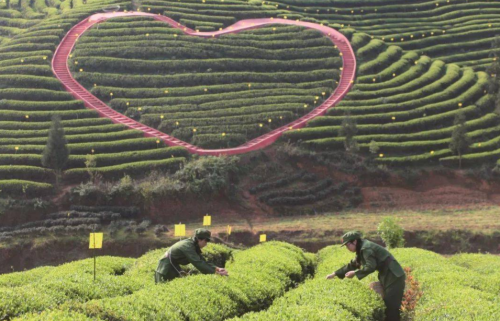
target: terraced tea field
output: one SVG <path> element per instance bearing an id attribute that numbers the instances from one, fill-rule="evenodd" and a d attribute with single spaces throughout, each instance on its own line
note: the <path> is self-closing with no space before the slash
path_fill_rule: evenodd
<path id="1" fill-rule="evenodd" d="M 484 72 L 462 67 L 421 55 L 414 51 L 406 51 L 395 45 L 390 45 L 367 34 L 354 32 L 351 39 L 352 44 L 357 53 L 359 64 L 357 81 L 350 93 L 336 107 L 329 110 L 326 116 L 316 118 L 308 123 L 307 128 L 284 133 L 284 138 L 302 142 L 307 147 L 320 150 L 342 148 L 344 138 L 339 136 L 340 125 L 348 112 L 357 123 L 358 132 L 354 139 L 358 141 L 361 151 L 368 155 L 370 142 L 375 141 L 380 149 L 377 155 L 377 162 L 393 165 L 403 165 L 430 164 L 438 161 L 445 165 L 458 165 L 458 157 L 453 155 L 449 147 L 455 116 L 462 112 L 467 121 L 466 125 L 472 144 L 467 154 L 463 157 L 465 164 L 492 162 L 498 160 L 499 118 L 495 111 L 495 97 L 488 92 L 489 75 Z"/>
<path id="2" fill-rule="evenodd" d="M 464 67 L 470 67 L 476 70 L 485 70 L 499 53 L 498 49 L 492 52 L 491 44 L 497 35 L 500 27 L 500 5 L 499 1 L 469 0 L 448 0 L 434 1 L 422 0 L 407 2 L 393 0 L 373 1 L 356 0 L 352 1 L 348 0 L 334 1 L 323 0 L 315 1 L 292 0 L 266 2 L 262 5 L 277 5 L 277 9 L 285 9 L 305 17 L 338 25 L 342 28 L 352 28 L 360 32 L 368 33 L 378 39 L 407 51 L 414 50 L 420 54 L 429 56 L 447 63 L 454 63 Z"/>
<path id="3" fill-rule="evenodd" d="M 41 153 L 45 145 L 51 117 L 59 114 L 66 132 L 71 156 L 66 175 L 66 182 L 79 182 L 89 177 L 84 165 L 86 154 L 96 154 L 98 172 L 108 179 L 120 178 L 125 173 L 141 175 L 146 169 L 173 171 L 185 161 L 188 153 L 185 149 L 168 147 L 160 140 L 102 117 L 66 92 L 51 70 L 51 61 L 56 47 L 67 32 L 78 23 L 96 12 L 119 10 L 132 10 L 165 15 L 199 32 L 217 31 L 242 19 L 257 18 L 279 18 L 291 21 L 309 21 L 337 29 L 347 37 L 355 49 L 358 68 L 353 88 L 343 101 L 325 115 L 310 121 L 305 129 L 287 131 L 283 138 L 316 150 L 343 149 L 342 137 L 338 136 L 340 125 L 348 111 L 358 124 L 357 140 L 362 154 L 369 155 L 369 144 L 373 139 L 380 148 L 376 158 L 382 164 L 405 166 L 442 164 L 455 167 L 459 161 L 448 148 L 455 116 L 463 111 L 472 145 L 463 160 L 464 165 L 495 164 L 499 157 L 499 118 L 495 111 L 494 93 L 486 90 L 492 78 L 483 70 L 496 59 L 497 51 L 490 48 L 498 29 L 500 4 L 494 1 L 415 1 L 403 6 L 397 0 L 365 1 L 319 1 L 310 2 L 287 0 L 279 2 L 233 0 L 181 1 L 148 0 L 133 2 L 114 0 L 99 1 L 95 0 L 37 1 L 17 0 L 0 3 L 0 98 L 0 188 L 3 194 L 23 194 L 28 197 L 51 193 L 54 179 L 52 173 L 41 166 Z M 203 148 L 234 147 L 299 117 L 317 105 L 336 88 L 342 63 L 338 52 L 326 38 L 310 30 L 278 25 L 212 39 L 188 37 L 172 28 L 144 18 L 124 18 L 101 23 L 81 37 L 70 60 L 75 77 L 97 96 L 125 115 Z"/>
<path id="4" fill-rule="evenodd" d="M 335 90 L 339 77 L 342 59 L 330 39 L 315 31 L 293 26 L 270 25 L 255 30 L 204 39 L 183 34 L 181 30 L 171 28 L 163 22 L 146 18 L 129 17 L 125 18 L 114 18 L 98 25 L 83 35 L 72 54 L 70 65 L 75 79 L 89 89 L 98 98 L 108 102 L 109 106 L 142 123 L 193 145 L 207 149 L 215 149 L 235 147 L 295 120 L 317 106 Z"/>

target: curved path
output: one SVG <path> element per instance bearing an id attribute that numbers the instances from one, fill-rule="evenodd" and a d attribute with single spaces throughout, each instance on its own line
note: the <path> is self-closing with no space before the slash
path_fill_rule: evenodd
<path id="1" fill-rule="evenodd" d="M 198 32 L 182 25 L 166 16 L 140 12 L 115 12 L 113 13 L 95 14 L 75 25 L 65 36 L 56 50 L 52 60 L 52 69 L 55 75 L 62 83 L 65 88 L 77 99 L 82 100 L 87 108 L 95 109 L 101 116 L 109 118 L 114 122 L 126 125 L 130 128 L 142 130 L 147 137 L 156 137 L 163 140 L 168 146 L 184 146 L 189 152 L 204 155 L 227 155 L 240 154 L 263 148 L 271 144 L 279 138 L 283 132 L 304 127 L 308 121 L 318 116 L 325 114 L 327 110 L 339 102 L 349 91 L 354 81 L 356 66 L 356 62 L 353 50 L 348 40 L 340 33 L 332 28 L 313 23 L 277 18 L 249 19 L 240 21 L 220 31 L 210 32 Z M 342 54 L 343 62 L 343 68 L 338 86 L 333 94 L 320 105 L 307 114 L 296 120 L 235 148 L 211 150 L 203 149 L 187 143 L 133 120 L 114 110 L 93 95 L 73 78 L 69 70 L 68 61 L 69 56 L 78 38 L 87 30 L 94 25 L 108 19 L 126 16 L 150 16 L 156 20 L 164 22 L 175 28 L 182 30 L 185 34 L 200 37 L 216 37 L 220 35 L 258 28 L 265 25 L 274 24 L 295 25 L 317 30 L 329 38 L 338 48 Z"/>

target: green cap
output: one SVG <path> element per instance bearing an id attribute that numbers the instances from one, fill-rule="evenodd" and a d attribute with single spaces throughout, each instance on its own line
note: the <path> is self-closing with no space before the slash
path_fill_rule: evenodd
<path id="1" fill-rule="evenodd" d="M 361 239 L 362 238 L 362 234 L 360 232 L 356 231 L 349 231 L 342 236 L 342 245 L 340 246 L 344 246 L 347 244 L 345 243 L 351 242 L 357 239 Z"/>
<path id="2" fill-rule="evenodd" d="M 209 241 L 211 241 L 211 233 L 208 229 L 202 228 L 198 228 L 200 229 L 196 229 L 195 232 L 194 236 L 199 239 L 206 239 Z"/>

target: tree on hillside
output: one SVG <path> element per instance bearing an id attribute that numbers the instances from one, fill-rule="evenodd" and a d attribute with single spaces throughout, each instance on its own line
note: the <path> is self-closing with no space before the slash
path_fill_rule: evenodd
<path id="1" fill-rule="evenodd" d="M 467 130 L 465 125 L 466 119 L 465 115 L 462 111 L 455 117 L 454 124 L 455 128 L 453 130 L 451 140 L 449 146 L 450 150 L 452 151 L 454 155 L 458 155 L 459 159 L 459 169 L 461 169 L 462 156 L 468 149 L 471 142 L 469 137 L 467 134 Z"/>
<path id="2" fill-rule="evenodd" d="M 49 131 L 48 140 L 42 155 L 42 164 L 44 167 L 53 169 L 56 175 L 56 186 L 58 186 L 62 171 L 68 159 L 69 155 L 69 151 L 67 147 L 67 141 L 65 137 L 64 130 L 61 124 L 61 120 L 59 116 L 53 116 L 52 119 L 51 127 Z"/>
<path id="3" fill-rule="evenodd" d="M 375 140 L 372 140 L 369 145 L 369 149 L 370 153 L 375 155 L 376 154 L 377 154 L 380 149 L 379 145 L 378 144 Z"/>
<path id="4" fill-rule="evenodd" d="M 491 47 L 492 50 L 489 56 L 493 58 L 492 64 L 486 68 L 486 72 L 491 76 L 488 83 L 488 92 L 491 94 L 498 94 L 500 87 L 500 60 L 498 56 L 497 52 L 500 48 L 500 36 L 496 36 L 492 42 Z"/>
<path id="5" fill-rule="evenodd" d="M 339 136 L 345 136 L 344 143 L 345 151 L 354 153 L 360 150 L 359 149 L 357 142 L 354 137 L 358 130 L 357 127 L 356 121 L 351 117 L 350 112 L 347 112 L 342 122 L 341 127 L 339 131 Z"/>

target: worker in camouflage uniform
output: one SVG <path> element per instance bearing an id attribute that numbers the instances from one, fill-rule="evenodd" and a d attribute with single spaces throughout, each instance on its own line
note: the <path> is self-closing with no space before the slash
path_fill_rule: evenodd
<path id="1" fill-rule="evenodd" d="M 341 279 L 345 278 L 353 278 L 355 275 L 358 279 L 362 279 L 376 270 L 379 272 L 378 278 L 383 289 L 382 297 L 386 306 L 386 321 L 400 321 L 400 311 L 405 285 L 406 276 L 401 266 L 385 248 L 366 239 L 362 239 L 362 235 L 358 232 L 352 231 L 343 235 L 342 240 L 342 246 L 346 246 L 349 251 L 356 252 L 356 257 L 348 264 L 326 277 L 330 279 L 337 277 Z"/>
<path id="2" fill-rule="evenodd" d="M 228 274 L 224 268 L 220 268 L 206 261 L 201 254 L 201 249 L 205 247 L 211 240 L 211 231 L 201 228 L 195 231 L 194 237 L 182 240 L 174 244 L 165 254 L 160 260 L 157 268 L 155 272 L 155 282 L 159 283 L 172 280 L 185 274 L 181 269 L 180 265 L 186 265 L 190 263 L 198 269 L 202 274 L 217 274 L 223 276 L 227 276 Z"/>

